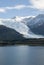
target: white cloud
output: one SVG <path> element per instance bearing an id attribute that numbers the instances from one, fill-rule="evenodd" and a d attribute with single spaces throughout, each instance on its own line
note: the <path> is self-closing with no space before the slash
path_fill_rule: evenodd
<path id="1" fill-rule="evenodd" d="M 27 7 L 29 6 L 23 5 L 18 5 L 14 6 L 4 7 L 0 8 L 0 12 L 4 12 L 3 13 L 7 11 L 8 10 L 16 9 L 19 10 Z"/>
<path id="2" fill-rule="evenodd" d="M 16 10 L 22 9 L 26 7 L 26 5 L 17 5 L 15 6 L 9 7 L 5 7 L 5 9 L 18 9 Z"/>
<path id="3" fill-rule="evenodd" d="M 23 5 L 19 4 L 21 5 L 12 6 L 4 7 L 0 8 L 0 12 L 4 13 L 8 10 L 10 10 L 14 9 L 19 10 L 25 8 L 35 8 L 40 10 L 44 10 L 44 0 L 29 0 L 31 4 L 32 5 Z"/>
<path id="4" fill-rule="evenodd" d="M 44 0 L 30 0 L 30 1 L 32 5 L 31 7 L 36 8 L 40 10 L 44 10 Z"/>
<path id="5" fill-rule="evenodd" d="M 24 5 L 19 5 L 15 6 L 15 9 L 21 9 L 27 7 Z"/>
<path id="6" fill-rule="evenodd" d="M 0 8 L 0 12 L 4 12 L 3 13 L 7 11 L 7 10 L 11 10 L 15 9 L 18 10 L 26 8 L 30 8 L 30 6 L 22 5 L 18 5 L 14 6 L 4 7 Z"/>
<path id="7" fill-rule="evenodd" d="M 33 1 L 34 0 L 31 0 L 31 4 L 33 5 L 20 5 L 12 6 L 4 7 L 0 8 L 0 14 L 1 12 L 4 13 L 8 10 L 14 10 L 12 9 L 17 10 L 18 10 L 26 8 L 34 8 L 41 9 L 40 6 L 39 8 L 37 4 L 36 7 Z M 43 8 L 42 7 L 42 9 L 43 9 Z"/>
<path id="8" fill-rule="evenodd" d="M 0 7 L 0 12 L 2 12 L 2 13 L 6 11 L 5 9 L 1 8 Z"/>
<path id="9" fill-rule="evenodd" d="M 31 4 L 32 5 L 25 5 L 21 4 L 23 5 L 19 4 L 21 5 L 12 6 L 4 7 L 0 8 L 0 12 L 4 13 L 5 12 L 8 10 L 13 10 L 14 9 L 18 10 L 26 8 L 35 8 L 40 10 L 44 10 L 44 0 L 29 0 Z"/>

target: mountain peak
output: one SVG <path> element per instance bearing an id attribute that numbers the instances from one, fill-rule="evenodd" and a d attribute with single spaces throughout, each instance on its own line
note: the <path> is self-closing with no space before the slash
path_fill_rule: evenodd
<path id="1" fill-rule="evenodd" d="M 28 19 L 36 17 L 34 16 L 18 16 L 11 18 L 16 20 L 14 21 L 20 22 L 24 20 L 24 19 Z"/>
<path id="2" fill-rule="evenodd" d="M 40 14 L 36 17 L 44 18 L 44 14 Z"/>

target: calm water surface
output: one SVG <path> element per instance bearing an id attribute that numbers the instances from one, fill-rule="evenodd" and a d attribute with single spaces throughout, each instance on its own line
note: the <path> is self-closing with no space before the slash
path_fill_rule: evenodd
<path id="1" fill-rule="evenodd" d="M 0 65 L 44 65 L 44 47 L 40 46 L 8 46 L 4 47 L 0 47 Z"/>

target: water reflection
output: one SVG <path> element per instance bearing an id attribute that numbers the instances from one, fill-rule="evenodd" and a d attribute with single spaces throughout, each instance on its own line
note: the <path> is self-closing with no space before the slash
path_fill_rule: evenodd
<path id="1" fill-rule="evenodd" d="M 31 46 L 33 47 L 29 46 L 10 46 L 8 47 L 0 47 L 0 65 L 44 65 L 44 47 L 39 47 L 41 46 L 35 47 Z"/>

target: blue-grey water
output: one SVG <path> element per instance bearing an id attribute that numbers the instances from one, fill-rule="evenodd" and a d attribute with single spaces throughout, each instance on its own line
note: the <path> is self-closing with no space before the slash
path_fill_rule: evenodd
<path id="1" fill-rule="evenodd" d="M 40 46 L 8 46 L 4 47 L 0 47 L 0 65 L 44 65 L 44 47 Z"/>

